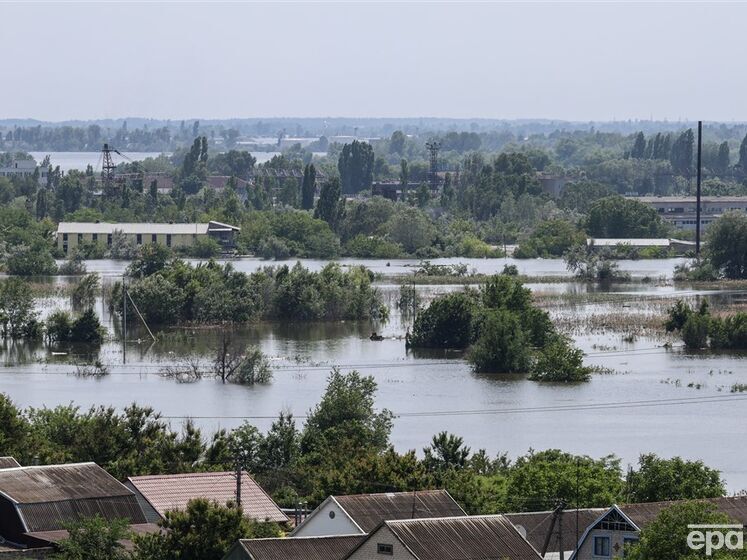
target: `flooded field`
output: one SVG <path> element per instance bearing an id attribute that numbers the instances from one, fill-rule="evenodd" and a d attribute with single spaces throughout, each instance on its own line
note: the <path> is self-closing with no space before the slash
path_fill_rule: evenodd
<path id="1" fill-rule="evenodd" d="M 507 451 L 512 457 L 532 449 L 558 448 L 597 457 L 613 453 L 632 464 L 642 451 L 700 459 L 722 470 L 731 492 L 747 488 L 745 454 L 738 442 L 747 436 L 747 393 L 732 392 L 732 387 L 747 383 L 746 355 L 686 352 L 675 338 L 664 335 L 660 326 L 665 309 L 680 297 L 694 301 L 706 297 L 715 310 L 747 306 L 747 292 L 698 290 L 664 283 L 615 285 L 604 290 L 575 282 L 530 284 L 538 303 L 549 311 L 559 328 L 572 335 L 591 363 L 602 370 L 590 382 L 578 385 L 539 385 L 520 376 L 475 375 L 458 353 L 414 353 L 405 349 L 403 336 L 411 321 L 395 308 L 400 284 L 385 277 L 378 285 L 392 312 L 388 323 L 346 322 L 332 324 L 266 323 L 239 329 L 233 335 L 261 347 L 272 359 L 276 368 L 272 384 L 247 388 L 208 380 L 183 385 L 159 376 L 159 369 L 187 352 L 209 358 L 221 335 L 218 329 L 173 330 L 159 342 L 151 343 L 143 330 L 129 331 L 125 357 L 120 337 L 120 325 L 101 302 L 97 306 L 112 338 L 101 347 L 98 357 L 111 371 L 102 379 L 77 378 L 71 356 L 54 356 L 46 346 L 4 343 L 1 356 L 0 389 L 22 406 L 52 406 L 73 402 L 83 407 L 105 403 L 122 407 L 134 401 L 161 411 L 176 425 L 193 416 L 205 431 L 236 426 L 246 419 L 264 429 L 281 409 L 302 417 L 321 397 L 328 372 L 334 365 L 374 376 L 379 386 L 378 405 L 396 413 L 392 438 L 397 449 L 422 449 L 435 432 L 446 430 L 463 436 L 472 449 L 484 448 L 492 454 Z M 621 267 L 640 275 L 670 277 L 675 261 L 630 261 Z M 565 274 L 561 260 L 513 261 L 531 275 Z M 413 261 L 346 261 L 342 264 L 367 264 L 377 272 L 412 273 Z M 112 277 L 120 275 L 126 263 L 98 260 L 87 267 Z M 421 285 L 416 287 L 424 301 L 460 286 Z M 501 270 L 506 261 L 462 260 L 486 273 Z M 65 298 L 53 297 L 39 301 L 40 311 L 69 306 Z M 252 259 L 236 260 L 237 269 L 250 270 L 269 263 Z M 382 342 L 368 340 L 373 329 L 385 336 Z M 322 267 L 321 261 L 305 261 L 307 267 Z"/>

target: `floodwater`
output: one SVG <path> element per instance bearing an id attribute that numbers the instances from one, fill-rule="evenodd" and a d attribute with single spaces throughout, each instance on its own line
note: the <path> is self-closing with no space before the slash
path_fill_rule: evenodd
<path id="1" fill-rule="evenodd" d="M 278 323 L 255 325 L 236 331 L 233 336 L 262 348 L 276 367 L 273 381 L 266 386 L 244 387 L 207 379 L 189 385 L 160 377 L 158 369 L 191 351 L 207 360 L 222 334 L 218 329 L 179 330 L 153 345 L 143 329 L 133 328 L 123 357 L 119 321 L 111 317 L 103 304 L 97 306 L 113 340 L 103 345 L 98 356 L 112 372 L 102 379 L 76 377 L 67 357 L 53 357 L 49 348 L 6 343 L 1 355 L 6 367 L 0 369 L 0 389 L 21 406 L 52 406 L 73 402 L 83 407 L 105 404 L 121 408 L 133 402 L 159 409 L 176 427 L 190 416 L 207 432 L 239 425 L 245 419 L 265 430 L 281 409 L 302 418 L 322 395 L 330 369 L 334 366 L 374 376 L 378 384 L 377 405 L 395 412 L 392 440 L 397 450 L 422 449 L 435 433 L 444 430 L 461 435 L 473 450 L 484 448 L 492 454 L 506 451 L 513 457 L 533 449 L 556 448 L 597 457 L 614 454 L 623 459 L 623 465 L 635 464 L 641 452 L 703 460 L 722 471 L 731 492 L 747 488 L 747 468 L 741 443 L 746 435 L 747 394 L 730 392 L 735 385 L 747 383 L 746 355 L 686 351 L 678 344 L 665 348 L 666 339 L 660 336 L 626 338 L 615 324 L 601 330 L 573 332 L 577 344 L 585 351 L 587 363 L 604 367 L 607 373 L 595 374 L 590 382 L 577 385 L 540 385 L 520 376 L 474 374 L 459 353 L 408 353 L 402 338 L 411 321 L 396 310 L 399 284 L 385 277 L 378 285 L 392 312 L 389 323 L 345 322 L 332 324 Z M 747 304 L 747 292 L 694 290 L 686 286 L 635 284 L 614 285 L 602 294 L 584 284 L 570 282 L 529 285 L 555 318 L 584 320 L 598 314 L 621 313 L 632 321 L 682 297 L 693 301 L 706 296 L 716 309 Z M 630 261 L 630 267 L 641 275 L 670 276 L 675 261 Z M 510 261 L 524 267 L 522 272 L 540 276 L 561 269 L 562 263 L 550 261 Z M 462 260 L 482 271 L 501 270 L 505 261 Z M 425 300 L 460 286 L 416 286 Z M 112 277 L 122 272 L 112 262 L 98 261 L 99 270 Z M 251 259 L 235 261 L 240 270 L 250 270 L 268 263 Z M 69 304 L 60 298 L 49 298 L 39 303 L 46 310 Z M 392 261 L 389 270 L 412 272 L 411 262 Z M 386 337 L 378 343 L 368 339 L 373 329 Z M 304 261 L 313 268 L 316 261 Z"/>
<path id="2" fill-rule="evenodd" d="M 431 263 L 436 265 L 465 264 L 470 272 L 485 274 L 493 274 L 500 273 L 506 265 L 515 265 L 520 274 L 533 277 L 558 277 L 571 275 L 566 268 L 565 262 L 561 259 L 517 259 L 511 258 L 483 259 L 452 257 L 448 258 L 430 259 Z M 673 259 L 623 260 L 616 261 L 620 269 L 639 279 L 647 277 L 653 280 L 672 278 L 675 266 L 688 261 L 682 257 Z M 344 267 L 364 266 L 375 273 L 384 276 L 404 275 L 413 274 L 423 260 L 417 259 L 393 259 L 389 260 L 342 258 L 335 261 Z M 230 262 L 236 270 L 250 273 L 267 266 L 286 265 L 293 266 L 298 260 L 271 261 L 248 257 L 222 260 L 222 262 Z M 105 260 L 86 261 L 88 272 L 96 272 L 104 276 L 121 276 L 129 263 L 125 261 Z M 320 270 L 330 262 L 329 260 L 299 259 L 303 266 L 314 271 Z M 185 259 L 193 264 L 202 262 L 198 259 Z"/>

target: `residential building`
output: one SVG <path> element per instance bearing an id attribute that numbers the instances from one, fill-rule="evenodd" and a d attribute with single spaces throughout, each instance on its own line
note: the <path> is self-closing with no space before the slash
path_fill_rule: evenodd
<path id="1" fill-rule="evenodd" d="M 190 247 L 200 238 L 211 238 L 217 241 L 223 250 L 228 251 L 235 248 L 237 235 L 240 231 L 239 227 L 214 221 L 204 223 L 124 223 L 82 222 L 61 222 L 58 226 L 56 236 L 57 246 L 66 254 L 82 243 L 97 243 L 111 246 L 116 232 L 120 232 L 135 245 L 141 245 L 149 243 L 157 243 L 171 248 Z"/>
<path id="2" fill-rule="evenodd" d="M 72 464 L 7 468 L 0 470 L 0 537 L 4 543 L 20 548 L 39 546 L 38 533 L 62 530 L 70 523 L 88 517 L 99 515 L 108 520 L 126 519 L 132 524 L 146 523 L 145 518 L 133 492 L 128 489 L 95 463 Z"/>
<path id="3" fill-rule="evenodd" d="M 543 560 L 539 554 L 504 515 L 487 515 L 423 519 L 413 519 L 390 521 L 384 521 L 360 544 L 347 556 L 347 560 L 381 560 L 385 558 L 398 560 Z"/>
<path id="4" fill-rule="evenodd" d="M 425 491 L 333 496 L 329 497 L 323 502 L 291 533 L 292 537 L 362 534 L 368 533 L 377 527 L 382 521 L 417 518 L 441 518 L 467 515 L 446 490 L 430 490 Z"/>
<path id="5" fill-rule="evenodd" d="M 575 550 L 576 544 L 588 526 L 594 522 L 605 512 L 607 508 L 589 508 L 591 509 L 565 510 L 561 524 L 559 523 L 554 511 L 528 512 L 504 514 L 507 519 L 511 521 L 522 536 L 541 554 L 546 545 L 544 560 L 559 560 L 561 547 L 563 551 L 563 559 L 568 560 Z"/>
<path id="6" fill-rule="evenodd" d="M 5 457 L 0 457 L 0 469 L 15 468 L 21 466 L 14 457 L 7 456 Z"/>
<path id="7" fill-rule="evenodd" d="M 578 552 L 570 557 L 570 560 L 603 560 L 625 558 L 625 547 L 638 541 L 640 532 L 664 510 L 678 502 L 657 502 L 621 505 L 614 505 L 605 511 L 589 525 L 581 536 L 578 545 Z M 747 495 L 736 497 L 727 497 L 705 500 L 713 505 L 715 510 L 725 514 L 739 524 L 747 525 Z"/>
<path id="8" fill-rule="evenodd" d="M 27 160 L 13 160 L 9 165 L 0 167 L 0 177 L 15 178 L 13 177 L 24 178 L 32 177 L 37 171 L 37 165 L 34 159 Z M 41 185 L 46 185 L 47 181 L 48 169 L 42 168 L 38 168 L 38 183 Z"/>
<path id="9" fill-rule="evenodd" d="M 343 560 L 349 555 L 351 551 L 366 539 L 366 534 L 353 535 L 285 538 L 243 539 L 237 542 L 229 551 L 222 560 Z"/>
<path id="10" fill-rule="evenodd" d="M 630 545 L 639 539 L 640 531 L 656 518 L 661 511 L 677 502 L 661 502 L 617 505 L 607 508 L 567 509 L 562 514 L 562 521 L 552 511 L 504 514 L 540 554 L 546 541 L 548 545 L 544 560 L 559 560 L 562 546 L 565 560 L 611 560 L 624 558 L 626 545 Z M 747 525 L 747 496 L 739 496 L 704 500 L 713 504 L 716 510 L 726 514 L 736 522 Z"/>
<path id="11" fill-rule="evenodd" d="M 224 505 L 229 502 L 237 502 L 237 481 L 235 472 L 210 472 L 168 475 L 137 476 L 128 478 L 125 485 L 136 494 L 148 522 L 159 522 L 168 510 L 184 510 L 190 500 L 202 498 Z M 241 487 L 241 504 L 245 517 L 260 522 L 268 521 L 282 523 L 288 522 L 288 518 L 262 488 L 246 472 L 242 472 Z"/>
<path id="12" fill-rule="evenodd" d="M 550 194 L 554 198 L 560 197 L 566 185 L 574 179 L 569 177 L 543 172 L 537 172 L 537 178 L 544 193 Z"/>
<path id="13" fill-rule="evenodd" d="M 646 249 L 654 248 L 678 254 L 684 254 L 690 251 L 695 251 L 696 246 L 696 242 L 667 238 L 587 238 L 587 246 L 592 250 L 615 249 L 619 248 Z"/>
<path id="14" fill-rule="evenodd" d="M 696 230 L 696 218 L 697 202 L 695 197 L 687 196 L 665 196 L 661 197 L 651 196 L 643 196 L 641 197 L 628 197 L 645 204 L 655 209 L 662 218 L 680 230 Z M 747 212 L 747 196 L 702 196 L 701 201 L 701 226 L 703 230 L 725 213 L 729 211 Z"/>

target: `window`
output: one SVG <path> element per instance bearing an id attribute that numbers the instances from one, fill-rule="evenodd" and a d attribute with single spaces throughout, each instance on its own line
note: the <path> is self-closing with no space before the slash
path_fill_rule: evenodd
<path id="1" fill-rule="evenodd" d="M 330 519 L 334 519 L 336 515 L 334 510 L 329 512 L 329 517 Z"/>
<path id="2" fill-rule="evenodd" d="M 166 237 L 166 243 L 167 247 L 171 247 L 172 243 L 172 238 L 171 234 L 167 234 Z"/>
<path id="3" fill-rule="evenodd" d="M 393 555 L 393 545 L 391 544 L 381 543 L 377 543 L 377 552 L 378 554 L 389 555 Z"/>
<path id="4" fill-rule="evenodd" d="M 153 243 L 157 243 L 157 234 L 152 234 L 151 237 L 151 242 Z"/>
<path id="5" fill-rule="evenodd" d="M 81 233 L 80 232 L 77 236 L 77 240 L 78 244 L 82 244 L 83 242 L 83 234 Z"/>
<path id="6" fill-rule="evenodd" d="M 92 240 L 95 244 L 98 240 L 98 235 L 97 233 L 93 233 L 92 236 Z"/>
<path id="7" fill-rule="evenodd" d="M 610 557 L 610 537 L 603 536 L 601 537 L 594 537 L 594 553 L 593 553 L 595 557 Z"/>
<path id="8" fill-rule="evenodd" d="M 63 242 L 67 242 L 68 240 L 68 235 L 67 233 L 63 233 Z"/>
<path id="9" fill-rule="evenodd" d="M 136 241 L 137 245 L 141 245 L 142 243 L 142 234 L 137 234 L 136 237 Z"/>
<path id="10" fill-rule="evenodd" d="M 112 234 L 107 234 L 107 245 L 110 246 L 112 245 Z"/>

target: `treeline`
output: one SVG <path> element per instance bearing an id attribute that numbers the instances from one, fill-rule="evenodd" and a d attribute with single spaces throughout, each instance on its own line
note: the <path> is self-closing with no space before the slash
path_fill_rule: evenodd
<path id="1" fill-rule="evenodd" d="M 293 266 L 268 267 L 250 274 L 235 271 L 231 264 L 222 265 L 212 261 L 194 266 L 177 259 L 170 259 L 168 253 L 152 245 L 150 250 L 143 251 L 128 269 L 130 277 L 126 288 L 147 322 L 157 325 L 169 325 L 189 323 L 215 324 L 222 323 L 241 323 L 260 319 L 304 321 L 386 318 L 388 312 L 377 289 L 372 286 L 373 274 L 362 266 L 343 271 L 339 265 L 331 263 L 318 272 L 312 272 L 297 263 Z M 122 314 L 122 283 L 116 283 L 112 291 L 110 305 L 116 312 Z M 128 306 L 128 312 L 135 321 L 135 310 Z"/>
<path id="2" fill-rule="evenodd" d="M 20 410 L 6 397 L 0 394 L 0 454 L 15 456 L 23 464 L 95 461 L 121 480 L 131 475 L 236 469 L 237 459 L 281 505 L 292 507 L 301 499 L 315 506 L 329 495 L 446 488 L 469 514 L 547 510 L 563 499 L 569 507 L 607 507 L 613 503 L 720 497 L 726 492 L 719 473 L 700 462 L 660 458 L 652 454 L 641 455 L 638 468 L 624 472 L 619 459 L 609 456 L 597 459 L 554 450 L 532 451 L 513 460 L 503 453 L 493 457 L 484 450 L 471 450 L 460 436 L 441 432 L 425 443 L 421 457 L 413 450 L 398 453 L 391 444 L 392 412 L 374 407 L 377 387 L 372 377 L 334 371 L 330 374 L 326 390 L 301 427 L 291 415 L 281 414 L 264 434 L 248 422 L 231 431 L 221 430 L 208 439 L 188 420 L 180 431 L 175 431 L 152 409 L 132 405 L 119 412 L 109 407 L 95 407 L 83 412 L 75 406 Z"/>

